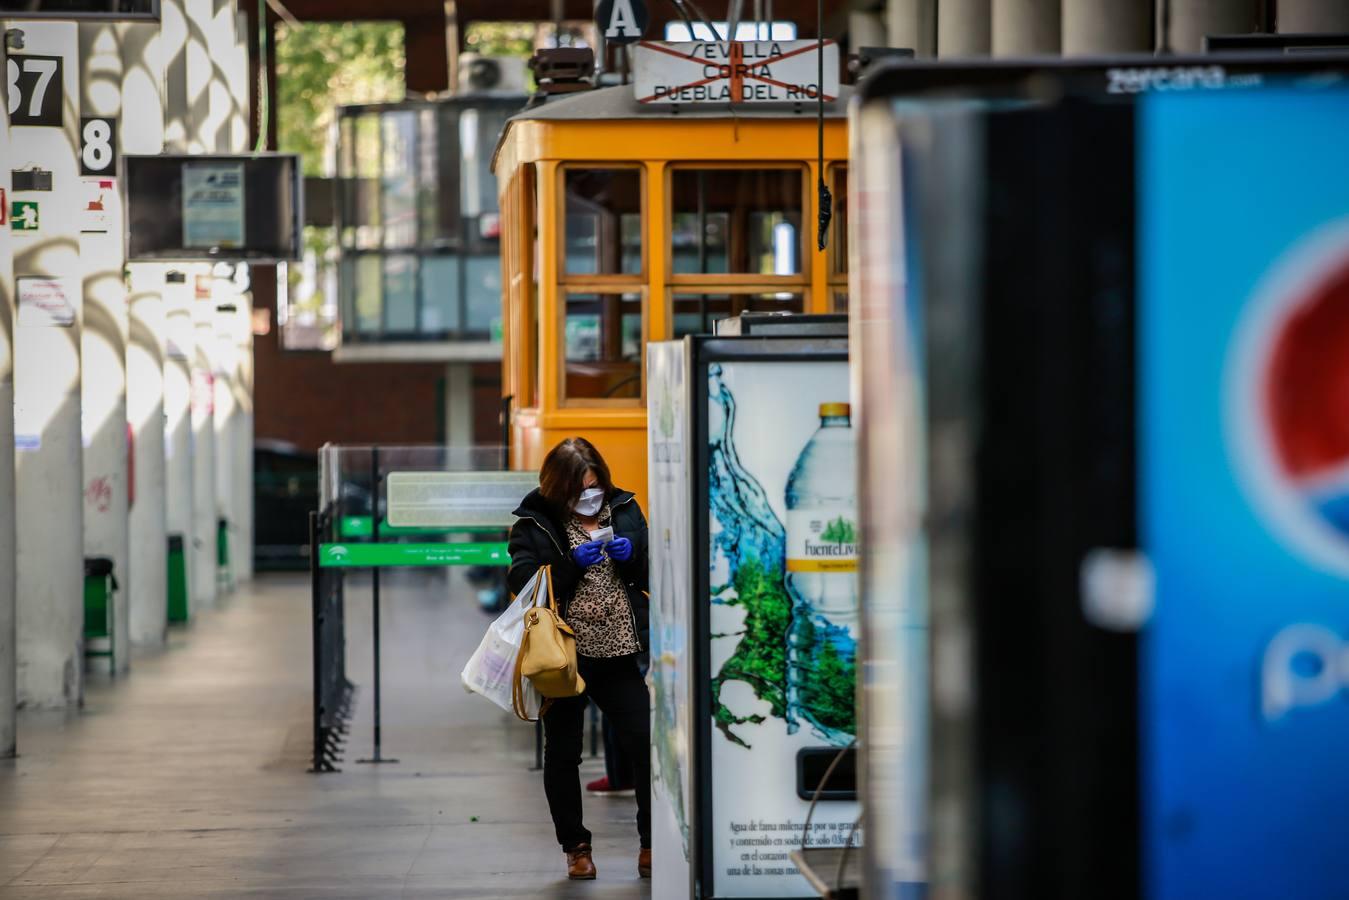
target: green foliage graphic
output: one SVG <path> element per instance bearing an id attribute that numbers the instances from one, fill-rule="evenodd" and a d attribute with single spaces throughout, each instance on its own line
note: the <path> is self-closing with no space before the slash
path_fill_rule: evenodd
<path id="1" fill-rule="evenodd" d="M 856 530 L 853 523 L 841 516 L 828 522 L 820 538 L 826 543 L 851 544 L 856 543 Z"/>
<path id="2" fill-rule="evenodd" d="M 763 715 L 736 716 L 720 700 L 722 686 L 731 681 L 742 681 L 749 685 L 757 697 L 769 703 L 773 717 L 785 719 L 787 686 L 787 635 L 791 622 L 791 601 L 781 572 L 767 570 L 757 559 L 747 559 L 736 571 L 733 583 L 735 597 L 717 601 L 726 605 L 743 607 L 745 614 L 745 625 L 742 638 L 735 651 L 712 680 L 713 716 L 716 725 L 728 739 L 747 748 L 751 746 L 731 729 L 737 725 L 762 723 L 765 719 Z"/>
<path id="3" fill-rule="evenodd" d="M 801 616 L 797 634 L 803 646 L 815 648 L 808 666 L 797 666 L 795 673 L 802 712 L 812 722 L 823 727 L 855 734 L 855 660 L 841 656 L 835 642 L 819 639 L 818 628 L 810 616 Z"/>

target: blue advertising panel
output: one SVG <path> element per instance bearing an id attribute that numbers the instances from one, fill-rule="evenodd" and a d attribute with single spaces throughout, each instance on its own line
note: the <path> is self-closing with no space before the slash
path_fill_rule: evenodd
<path id="1" fill-rule="evenodd" d="M 1143 544 L 1156 569 L 1156 612 L 1144 635 L 1141 663 L 1146 896 L 1155 900 L 1346 897 L 1349 718 L 1349 273 L 1349 92 L 1261 91 L 1151 96 L 1142 103 L 1140 126 L 1140 521 Z"/>

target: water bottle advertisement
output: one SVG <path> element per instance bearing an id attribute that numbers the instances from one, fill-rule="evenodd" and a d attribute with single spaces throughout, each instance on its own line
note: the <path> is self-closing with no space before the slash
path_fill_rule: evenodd
<path id="1" fill-rule="evenodd" d="M 1302 93 L 1275 91 L 1147 98 L 1141 119 L 1141 393 L 1143 542 L 1156 571 L 1155 615 L 1143 638 L 1145 894 L 1153 900 L 1211 897 L 1343 898 L 1349 834 L 1342 826 L 1349 776 L 1343 757 L 1349 742 L 1349 653 L 1349 368 L 1349 184 L 1343 163 L 1349 136 L 1349 94 L 1337 91 Z"/>
<path id="2" fill-rule="evenodd" d="M 692 572 L 689 511 L 691 496 L 689 472 L 687 379 L 684 342 L 653 342 L 647 346 L 647 392 L 649 400 L 649 470 L 650 555 L 652 576 L 651 681 L 653 709 L 652 732 L 652 816 L 654 867 L 661 875 L 653 885 L 653 900 L 688 900 L 691 895 L 691 858 L 689 842 L 692 780 L 692 695 L 689 626 L 692 620 L 690 576 Z"/>
<path id="3" fill-rule="evenodd" d="M 708 502 L 708 646 L 710 810 L 704 813 L 704 838 L 711 850 L 709 896 L 731 898 L 785 898 L 817 895 L 788 857 L 801 846 L 810 802 L 801 796 L 797 759 L 802 750 L 832 754 L 852 743 L 857 728 L 854 695 L 858 622 L 856 474 L 847 362 L 804 358 L 799 361 L 721 361 L 698 370 L 707 376 L 705 455 Z M 805 843 L 811 848 L 862 844 L 856 802 L 834 800 L 817 805 Z"/>

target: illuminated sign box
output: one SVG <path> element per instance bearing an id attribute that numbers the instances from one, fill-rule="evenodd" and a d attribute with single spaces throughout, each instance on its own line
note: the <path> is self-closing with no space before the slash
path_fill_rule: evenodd
<path id="1" fill-rule="evenodd" d="M 267 154 L 233 155 L 164 155 L 123 157 L 127 190 L 127 257 L 134 261 L 174 260 L 267 262 L 300 259 L 303 216 L 303 189 L 300 163 L 297 154 Z"/>

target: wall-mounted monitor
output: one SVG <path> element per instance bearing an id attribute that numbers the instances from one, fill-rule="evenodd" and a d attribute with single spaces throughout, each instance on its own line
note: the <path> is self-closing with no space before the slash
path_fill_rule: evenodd
<path id="1" fill-rule="evenodd" d="M 107 20 L 160 20 L 160 0 L 0 0 L 0 18 L 102 19 Z"/>
<path id="2" fill-rule="evenodd" d="M 292 154 L 258 154 L 254 155 L 165 155 L 124 157 L 127 192 L 127 259 L 139 261 L 197 260 L 201 261 L 234 260 L 261 262 L 300 259 L 303 215 L 303 189 L 299 156 Z"/>

